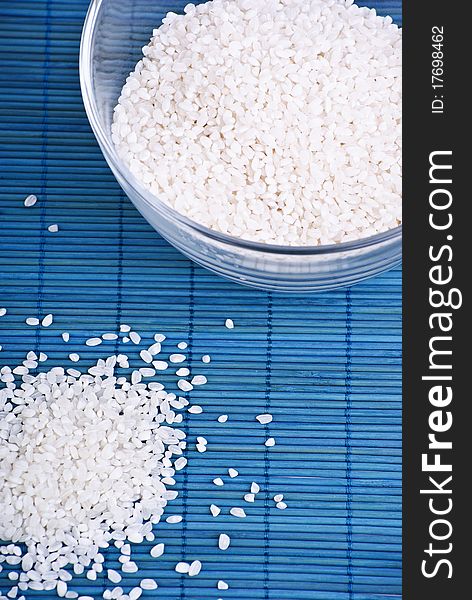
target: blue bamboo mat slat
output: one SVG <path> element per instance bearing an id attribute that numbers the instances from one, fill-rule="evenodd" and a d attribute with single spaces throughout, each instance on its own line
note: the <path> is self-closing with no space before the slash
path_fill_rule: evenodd
<path id="1" fill-rule="evenodd" d="M 167 349 L 184 340 L 190 342 L 189 364 L 195 371 L 206 372 L 210 382 L 195 395 L 205 412 L 187 419 L 189 467 L 177 476 L 180 495 L 168 512 L 185 514 L 184 524 L 159 524 L 154 531 L 169 549 L 160 560 L 149 559 L 149 543 L 132 550 L 145 576 L 157 578 L 160 588 L 146 596 L 164 600 L 369 600 L 401 596 L 401 274 L 399 269 L 349 289 L 309 296 L 290 297 L 237 287 L 195 266 L 166 243 L 145 222 L 122 193 L 99 152 L 82 107 L 77 68 L 80 35 L 87 0 L 1 0 L 0 11 L 0 306 L 8 307 L 8 315 L 0 319 L 0 365 L 17 363 L 31 347 L 48 353 L 54 364 L 66 364 L 69 351 L 80 351 L 84 367 L 104 354 L 105 347 L 84 348 L 85 338 L 115 329 L 118 322 L 129 322 L 148 342 L 156 330 L 168 335 Z M 248 519 L 238 520 L 226 515 L 231 506 L 243 504 L 242 497 L 254 479 L 263 489 L 255 505 L 247 505 Z M 197 578 L 180 577 L 172 568 L 181 558 L 203 560 L 203 570 Z M 107 583 L 103 577 L 95 584 L 79 576 L 72 588 L 99 599 Z M 363 2 L 401 22 L 401 0 Z M 52 328 L 39 330 L 25 326 L 24 318 L 50 312 L 56 316 Z M 240 476 L 218 489 L 210 481 L 230 467 L 240 470 Z M 232 535 L 233 545 L 224 555 L 216 549 L 217 534 L 224 530 Z M 208 437 L 209 449 L 203 456 L 193 449 L 196 435 Z M 268 427 L 257 426 L 254 416 L 270 410 L 275 419 Z M 284 492 L 288 507 L 286 511 L 275 510 L 271 495 Z M 21 202 L 28 193 L 38 194 L 39 205 L 27 211 Z M 108 351 L 121 350 L 137 358 L 137 348 L 109 343 Z M 211 501 L 223 507 L 218 520 L 208 514 Z M 269 451 L 262 445 L 267 434 L 276 437 L 277 445 Z M 6 567 L 0 575 L 0 591 L 10 588 Z M 227 580 L 231 589 L 221 593 L 215 588 L 217 579 Z M 227 317 L 233 318 L 237 327 L 231 332 L 222 325 Z M 139 581 L 135 575 L 125 576 L 125 590 Z M 27 592 L 27 597 L 55 597 L 49 592 Z M 117 552 L 113 547 L 106 554 L 111 565 L 116 563 Z M 202 365 L 199 358 L 206 353 L 213 355 L 211 365 Z M 218 424 L 215 418 L 222 413 L 230 415 L 227 424 Z M 60 332 L 69 330 L 72 342 L 64 344 Z M 61 227 L 55 235 L 45 229 L 54 222 Z M 167 374 L 163 378 L 172 388 L 176 378 Z"/>

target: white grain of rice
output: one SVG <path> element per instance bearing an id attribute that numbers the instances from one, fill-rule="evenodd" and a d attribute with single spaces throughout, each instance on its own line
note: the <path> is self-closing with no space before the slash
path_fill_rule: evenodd
<path id="1" fill-rule="evenodd" d="M 217 517 L 221 512 L 221 509 L 216 505 L 215 504 L 211 504 L 209 509 L 213 517 Z"/>
<path id="2" fill-rule="evenodd" d="M 5 307 L 1 307 L 3 308 L 0 308 L 0 317 L 1 317 L 7 314 L 7 309 Z"/>
<path id="3" fill-rule="evenodd" d="M 239 474 L 239 473 L 236 469 L 232 468 L 230 468 L 228 469 L 228 473 L 230 477 L 230 478 L 234 478 L 238 476 Z"/>
<path id="4" fill-rule="evenodd" d="M 223 550 L 227 550 L 230 546 L 231 540 L 230 536 L 224 533 L 223 533 L 219 535 L 218 541 L 218 545 L 219 549 Z"/>
<path id="5" fill-rule="evenodd" d="M 62 338 L 64 342 L 69 342 L 70 338 L 70 336 L 69 332 L 63 332 L 61 335 Z"/>
<path id="6" fill-rule="evenodd" d="M 141 367 L 139 370 L 139 371 L 143 378 L 144 377 L 152 377 L 154 376 L 156 372 L 155 369 L 147 367 Z"/>
<path id="7" fill-rule="evenodd" d="M 154 336 L 154 340 L 157 342 L 162 343 L 164 340 L 165 342 L 166 337 L 164 334 L 156 333 Z"/>
<path id="8" fill-rule="evenodd" d="M 197 375 L 193 377 L 191 381 L 191 384 L 195 386 L 203 385 L 207 383 L 207 379 L 206 376 L 202 375 Z"/>
<path id="9" fill-rule="evenodd" d="M 97 573 L 95 570 L 91 569 L 86 574 L 86 578 L 92 581 L 95 581 L 97 578 Z"/>
<path id="10" fill-rule="evenodd" d="M 174 463 L 174 467 L 176 471 L 179 471 L 183 469 L 187 464 L 187 459 L 184 457 L 179 457 Z"/>
<path id="11" fill-rule="evenodd" d="M 150 555 L 154 558 L 157 558 L 163 555 L 165 550 L 165 544 L 163 543 L 159 543 L 152 547 L 150 551 Z"/>
<path id="12" fill-rule="evenodd" d="M 147 350 L 144 349 L 140 351 L 140 356 L 143 361 L 149 364 L 151 363 L 153 359 L 153 355 Z"/>
<path id="13" fill-rule="evenodd" d="M 259 493 L 260 489 L 260 487 L 256 482 L 252 482 L 251 484 L 250 491 L 251 493 L 255 494 Z"/>
<path id="14" fill-rule="evenodd" d="M 121 582 L 122 578 L 121 574 L 117 571 L 113 569 L 107 569 L 107 576 L 108 580 L 115 584 Z"/>
<path id="15" fill-rule="evenodd" d="M 128 595 L 129 596 L 129 600 L 138 600 L 138 598 L 140 598 L 143 592 L 143 590 L 139 587 L 135 587 L 131 589 Z"/>
<path id="16" fill-rule="evenodd" d="M 287 504 L 284 502 L 277 502 L 276 507 L 281 510 L 283 510 L 287 508 Z"/>
<path id="17" fill-rule="evenodd" d="M 44 362 L 48 359 L 48 355 L 46 353 L 42 352 L 41 351 L 38 358 L 39 362 Z"/>
<path id="18" fill-rule="evenodd" d="M 28 571 L 33 567 L 34 561 L 33 557 L 31 554 L 27 553 L 23 556 L 22 560 L 21 565 L 23 572 L 27 572 Z"/>
<path id="19" fill-rule="evenodd" d="M 187 392 L 193 390 L 193 385 L 189 382 L 188 381 L 183 379 L 179 379 L 177 383 L 177 385 L 182 391 Z"/>
<path id="20" fill-rule="evenodd" d="M 255 494 L 253 493 L 246 493 L 244 496 L 244 500 L 249 503 L 254 503 L 255 501 Z"/>
<path id="21" fill-rule="evenodd" d="M 176 371 L 176 375 L 179 377 L 186 377 L 190 374 L 190 370 L 188 368 L 182 367 L 184 368 L 181 368 Z"/>
<path id="22" fill-rule="evenodd" d="M 157 583 L 154 579 L 148 578 L 146 578 L 141 580 L 140 585 L 141 588 L 146 591 L 150 591 L 154 590 L 158 588 L 158 584 Z"/>
<path id="23" fill-rule="evenodd" d="M 225 327 L 229 329 L 233 329 L 234 328 L 234 324 L 233 320 L 228 318 L 225 322 Z"/>
<path id="24" fill-rule="evenodd" d="M 201 561 L 197 560 L 196 560 L 191 563 L 188 571 L 188 575 L 191 577 L 196 576 L 200 573 L 202 566 L 202 565 Z"/>
<path id="25" fill-rule="evenodd" d="M 105 333 L 101 336 L 103 340 L 108 341 L 114 340 L 118 339 L 118 335 L 115 333 L 111 333 Z"/>
<path id="26" fill-rule="evenodd" d="M 169 355 L 169 359 L 171 363 L 181 363 L 185 361 L 186 360 L 186 356 L 182 354 L 176 353 Z"/>
<path id="27" fill-rule="evenodd" d="M 42 326 L 45 327 L 49 327 L 53 322 L 53 315 L 51 314 L 47 314 L 43 319 L 41 323 Z"/>
<path id="28" fill-rule="evenodd" d="M 61 581 L 58 581 L 56 588 L 57 595 L 60 597 L 64 597 L 67 592 L 67 589 L 68 587 L 66 582 L 59 580 Z"/>
<path id="29" fill-rule="evenodd" d="M 27 367 L 23 366 L 18 366 L 13 369 L 13 373 L 17 375 L 27 375 L 29 371 L 29 370 Z"/>
<path id="30" fill-rule="evenodd" d="M 70 353 L 69 355 L 69 359 L 73 362 L 78 362 L 80 359 L 80 355 L 76 353 Z"/>
<path id="31" fill-rule="evenodd" d="M 208 354 L 204 355 L 203 355 L 201 359 L 203 363 L 207 364 L 211 362 L 211 358 L 210 355 L 206 355 Z"/>
<path id="32" fill-rule="evenodd" d="M 188 344 L 187 343 L 182 341 L 177 344 L 178 349 L 183 350 L 185 350 L 188 346 Z"/>
<path id="33" fill-rule="evenodd" d="M 85 344 L 90 347 L 93 347 L 102 344 L 102 339 L 98 337 L 94 337 L 86 340 Z"/>
<path id="34" fill-rule="evenodd" d="M 177 524 L 181 522 L 182 522 L 183 518 L 181 515 L 171 515 L 166 518 L 166 522 L 170 524 Z"/>
<path id="35" fill-rule="evenodd" d="M 275 494 L 273 498 L 274 502 L 281 502 L 283 500 L 284 496 L 283 494 Z"/>
<path id="36" fill-rule="evenodd" d="M 25 321 L 27 325 L 31 326 L 35 326 L 39 325 L 40 322 L 38 318 L 30 317 L 28 317 Z"/>
<path id="37" fill-rule="evenodd" d="M 24 366 L 30 370 L 35 369 L 37 368 L 38 364 L 39 363 L 35 360 L 27 360 L 23 361 L 23 366 Z"/>
<path id="38" fill-rule="evenodd" d="M 188 412 L 191 414 L 200 414 L 203 412 L 203 408 L 201 406 L 197 405 L 194 405 L 188 408 Z"/>
<path id="39" fill-rule="evenodd" d="M 152 363 L 156 370 L 161 371 L 163 371 L 167 369 L 168 368 L 168 364 L 166 361 L 156 360 L 152 362 Z"/>
<path id="40" fill-rule="evenodd" d="M 47 228 L 49 232 L 54 233 L 58 232 L 59 228 L 57 224 L 52 224 Z"/>
<path id="41" fill-rule="evenodd" d="M 276 442 L 274 438 L 272 436 L 265 441 L 265 446 L 267 447 L 271 447 L 275 446 Z"/>
<path id="42" fill-rule="evenodd" d="M 138 571 L 138 567 L 136 563 L 134 561 L 130 561 L 124 564 L 123 564 L 121 568 L 122 572 L 127 573 L 135 573 Z"/>
<path id="43" fill-rule="evenodd" d="M 260 424 L 264 425 L 272 422 L 273 418 L 274 417 L 270 414 L 266 413 L 267 414 L 261 414 L 257 416 L 256 417 Z"/>
<path id="44" fill-rule="evenodd" d="M 148 351 L 153 357 L 161 352 L 161 343 L 159 342 L 157 342 L 153 344 L 148 348 Z"/>
<path id="45" fill-rule="evenodd" d="M 214 479 L 213 480 L 214 485 L 219 486 L 223 486 L 224 484 L 224 483 L 221 477 L 218 477 Z"/>
<path id="46" fill-rule="evenodd" d="M 207 446 L 204 444 L 196 444 L 196 448 L 199 453 L 203 453 L 207 451 Z"/>
<path id="47" fill-rule="evenodd" d="M 33 194 L 31 194 L 27 196 L 24 201 L 24 206 L 27 207 L 31 207 L 35 205 L 37 201 L 37 197 Z"/>
<path id="48" fill-rule="evenodd" d="M 141 337 L 137 332 L 133 331 L 132 330 L 129 334 L 130 341 L 131 340 L 135 345 L 139 345 L 141 341 Z"/>
<path id="49" fill-rule="evenodd" d="M 217 589 L 220 590 L 225 590 L 229 589 L 229 585 L 223 580 L 219 580 L 217 583 Z"/>
<path id="50" fill-rule="evenodd" d="M 127 332 L 131 331 L 131 327 L 127 324 L 120 324 L 120 332 L 125 333 L 129 333 Z"/>
<path id="51" fill-rule="evenodd" d="M 240 518 L 245 518 L 246 516 L 246 514 L 243 508 L 237 507 L 232 507 L 229 512 L 232 516 Z"/>
<path id="52" fill-rule="evenodd" d="M 189 563 L 181 561 L 182 562 L 178 562 L 175 567 L 175 571 L 180 574 L 187 574 L 189 571 L 190 566 Z"/>
<path id="53" fill-rule="evenodd" d="M 228 415 L 223 414 L 218 417 L 217 420 L 220 423 L 226 423 L 228 420 Z"/>

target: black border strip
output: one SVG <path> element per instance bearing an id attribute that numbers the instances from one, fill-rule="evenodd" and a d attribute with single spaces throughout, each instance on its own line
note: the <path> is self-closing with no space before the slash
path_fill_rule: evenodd
<path id="1" fill-rule="evenodd" d="M 468 336 L 472 330 L 467 308 L 470 265 L 469 233 L 471 193 L 466 187 L 466 176 L 472 169 L 468 164 L 470 152 L 464 144 L 470 124 L 468 92 L 470 75 L 470 3 L 461 2 L 405 0 L 403 9 L 404 65 L 403 125 L 404 129 L 403 166 L 404 230 L 404 409 L 403 432 L 404 439 L 403 502 L 403 599 L 408 600 L 460 600 L 471 595 L 465 581 L 470 556 L 466 550 L 471 528 L 468 512 L 472 509 L 469 489 L 471 424 L 470 413 L 471 395 L 466 376 L 469 365 Z M 435 61 L 433 44 L 441 39 L 443 87 L 432 88 L 434 74 L 440 74 L 441 65 Z M 431 434 L 446 444 L 451 441 L 453 447 L 429 448 Z M 432 471 L 430 465 L 439 460 L 442 469 L 451 464 L 451 471 Z M 453 168 L 446 169 L 439 166 L 430 172 L 432 163 Z M 441 349 L 451 354 L 434 354 L 434 350 Z M 448 298 L 456 308 L 446 306 Z M 439 313 L 445 315 L 442 319 L 432 316 Z M 447 401 L 448 387 L 453 398 Z M 441 203 L 447 208 L 433 208 Z"/>

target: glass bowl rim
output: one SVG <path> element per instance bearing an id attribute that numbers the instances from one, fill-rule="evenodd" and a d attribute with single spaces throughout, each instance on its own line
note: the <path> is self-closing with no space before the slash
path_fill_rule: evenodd
<path id="1" fill-rule="evenodd" d="M 215 231 L 183 215 L 168 205 L 143 186 L 119 157 L 109 135 L 102 126 L 99 117 L 93 88 L 92 71 L 92 44 L 95 34 L 97 21 L 103 0 L 91 0 L 85 19 L 81 36 L 79 60 L 79 70 L 81 91 L 84 105 L 93 132 L 108 162 L 139 195 L 152 211 L 160 211 L 169 217 L 209 238 L 221 243 L 258 252 L 285 255 L 317 255 L 348 252 L 376 246 L 388 241 L 401 238 L 402 230 L 402 225 L 386 231 L 354 241 L 342 242 L 335 244 L 312 246 L 285 246 L 252 241 L 239 238 Z"/>

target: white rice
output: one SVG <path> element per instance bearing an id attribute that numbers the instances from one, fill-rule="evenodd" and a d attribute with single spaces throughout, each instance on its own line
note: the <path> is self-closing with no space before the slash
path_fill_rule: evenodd
<path id="1" fill-rule="evenodd" d="M 112 137 L 119 154 L 131 171 L 153 194 L 187 217 L 219 232 L 254 241 L 286 245 L 313 245 L 337 243 L 366 237 L 398 226 L 401 222 L 401 31 L 389 17 L 380 17 L 372 10 L 353 5 L 353 0 L 216 0 L 195 6 L 188 4 L 184 15 L 168 14 L 143 51 L 144 56 L 126 81 L 114 112 Z"/>

